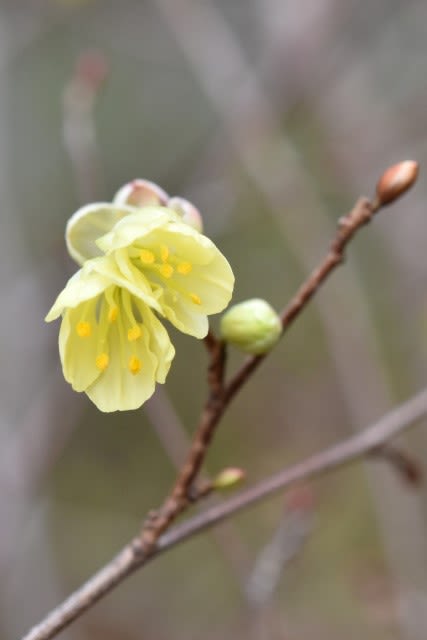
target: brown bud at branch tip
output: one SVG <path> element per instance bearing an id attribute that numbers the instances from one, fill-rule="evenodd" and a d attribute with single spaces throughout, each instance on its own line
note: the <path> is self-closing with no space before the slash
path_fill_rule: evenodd
<path id="1" fill-rule="evenodd" d="M 418 176 L 419 166 L 416 161 L 406 160 L 392 166 L 386 170 L 380 179 L 377 184 L 376 191 L 380 206 L 388 205 L 406 192 L 415 182 Z"/>

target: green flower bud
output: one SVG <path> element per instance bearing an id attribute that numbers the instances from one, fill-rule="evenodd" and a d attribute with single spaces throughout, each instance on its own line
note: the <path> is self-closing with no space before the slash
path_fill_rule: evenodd
<path id="1" fill-rule="evenodd" d="M 274 309 L 265 301 L 261 299 L 251 299 L 236 305 L 232 307 L 222 316 L 220 329 L 222 337 L 225 341 L 232 344 L 237 348 L 247 353 L 258 355 L 267 353 L 274 345 L 278 340 L 282 331 L 282 327 L 280 318 Z"/>
<path id="2" fill-rule="evenodd" d="M 155 205 L 165 205 L 168 199 L 168 195 L 163 189 L 153 182 L 143 179 L 136 179 L 124 185 L 116 194 L 113 201 L 114 205 L 129 205 L 137 207 L 141 207 Z"/>
<path id="3" fill-rule="evenodd" d="M 224 469 L 217 475 L 212 484 L 213 488 L 217 490 L 223 490 L 233 488 L 244 480 L 246 476 L 244 470 L 234 467 Z"/>
<path id="4" fill-rule="evenodd" d="M 175 196 L 169 199 L 167 203 L 167 207 L 173 210 L 181 217 L 183 222 L 187 224 L 202 234 L 203 228 L 203 222 L 202 217 L 198 209 L 189 201 L 183 198 Z"/>

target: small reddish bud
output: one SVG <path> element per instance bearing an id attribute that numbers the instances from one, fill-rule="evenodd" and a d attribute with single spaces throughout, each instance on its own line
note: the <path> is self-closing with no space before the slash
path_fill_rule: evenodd
<path id="1" fill-rule="evenodd" d="M 246 476 L 244 470 L 235 467 L 231 467 L 223 470 L 219 473 L 213 481 L 212 485 L 214 489 L 219 490 L 223 490 L 233 488 L 238 484 L 244 480 Z"/>
<path id="2" fill-rule="evenodd" d="M 150 181 L 142 179 L 135 179 L 122 187 L 116 194 L 114 198 L 114 204 L 122 204 L 131 205 L 137 207 L 165 205 L 169 196 L 163 189 L 156 184 Z"/>
<path id="3" fill-rule="evenodd" d="M 203 230 L 203 220 L 200 211 L 189 201 L 183 198 L 175 196 L 169 199 L 167 203 L 167 206 L 176 212 L 182 219 L 182 221 L 201 233 Z"/>
<path id="4" fill-rule="evenodd" d="M 416 161 L 407 160 L 394 165 L 386 170 L 380 179 L 377 184 L 376 191 L 379 202 L 382 206 L 389 204 L 402 195 L 414 184 L 418 176 L 419 166 Z"/>

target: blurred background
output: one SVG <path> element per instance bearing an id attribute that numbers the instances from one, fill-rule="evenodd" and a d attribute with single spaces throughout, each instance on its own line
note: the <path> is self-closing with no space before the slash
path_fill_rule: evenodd
<path id="1" fill-rule="evenodd" d="M 136 177 L 153 179 L 172 195 L 187 197 L 202 210 L 206 230 L 229 259 L 236 275 L 235 302 L 258 295 L 280 309 L 326 250 L 336 222 L 362 194 L 370 196 L 383 169 L 402 159 L 418 159 L 423 170 L 412 193 L 385 211 L 350 245 L 348 258 L 230 408 L 205 464 L 211 475 L 228 465 L 246 468 L 250 484 L 364 427 L 423 387 L 426 378 L 427 190 L 423 167 L 427 166 L 427 5 L 423 0 L 360 2 L 353 0 L 96 0 L 4 1 L 0 2 L 0 201 L 1 207 L 0 430 L 0 638 L 16 639 L 114 554 L 136 532 L 147 510 L 158 505 L 168 491 L 195 425 L 206 390 L 206 356 L 201 343 L 170 330 L 178 352 L 166 385 L 138 412 L 102 415 L 85 396 L 73 393 L 63 379 L 57 352 L 58 325 L 46 325 L 42 319 L 75 267 L 65 252 L 63 233 L 66 220 L 83 202 L 108 201 L 122 184 Z M 69 640 L 222 639 L 234 638 L 304 640 L 425 638 L 427 623 L 427 489 L 407 486 L 385 463 L 371 462 L 352 466 L 264 502 L 209 533 L 169 552 L 117 589 L 59 637 Z M 420 427 L 404 439 L 403 446 L 426 463 L 427 432 Z M 232 353 L 231 371 L 241 359 Z"/>

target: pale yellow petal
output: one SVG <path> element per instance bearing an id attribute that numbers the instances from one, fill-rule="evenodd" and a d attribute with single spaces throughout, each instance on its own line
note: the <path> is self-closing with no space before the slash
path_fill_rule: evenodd
<path id="1" fill-rule="evenodd" d="M 148 331 L 142 331 L 141 338 L 136 341 L 129 342 L 126 329 L 123 323 L 114 323 L 109 334 L 109 367 L 97 378 L 93 384 L 86 389 L 86 393 L 100 410 L 106 412 L 130 410 L 139 408 L 153 393 L 155 388 L 155 377 L 158 364 L 157 356 L 149 349 L 149 335 Z"/>
<path id="2" fill-rule="evenodd" d="M 163 384 L 165 381 L 175 354 L 175 349 L 172 344 L 166 330 L 162 324 L 150 309 L 140 303 L 136 302 L 137 307 L 143 319 L 144 325 L 149 337 L 150 345 L 151 350 L 156 354 L 158 360 L 158 364 L 156 372 L 156 381 Z"/>
<path id="3" fill-rule="evenodd" d="M 166 207 L 154 206 L 145 207 L 132 215 L 126 217 L 115 225 L 114 229 L 99 239 L 96 244 L 106 253 L 132 245 L 136 240 L 143 239 L 155 230 L 163 227 L 178 218 L 177 214 Z"/>
<path id="4" fill-rule="evenodd" d="M 162 294 L 159 298 L 159 303 L 165 316 L 181 331 L 199 338 L 204 337 L 208 329 L 207 315 L 218 313 L 227 307 L 232 295 L 234 283 L 234 276 L 228 261 L 211 241 L 194 230 L 186 227 L 183 233 L 180 225 L 173 224 L 175 232 L 165 231 L 157 232 L 157 242 L 167 246 L 177 265 L 172 276 L 164 282 Z M 179 265 L 185 265 L 186 269 L 179 269 Z"/>
<path id="5" fill-rule="evenodd" d="M 181 292 L 180 296 L 181 302 L 190 304 L 192 300 L 193 294 L 199 299 L 198 312 L 209 315 L 218 313 L 225 309 L 229 303 L 232 297 L 234 282 L 234 276 L 230 266 L 222 254 L 219 252 L 214 256 L 211 264 L 196 267 L 187 275 L 180 277 L 178 273 L 175 278 L 170 283 L 171 292 L 175 289 Z"/>
<path id="6" fill-rule="evenodd" d="M 83 207 L 73 214 L 67 223 L 65 235 L 67 247 L 70 255 L 79 265 L 83 265 L 86 260 L 99 256 L 102 252 L 97 246 L 96 241 L 111 230 L 117 222 L 126 216 L 133 213 L 138 210 L 133 207 L 125 205 L 116 205 L 109 203 L 95 203 Z"/>
<path id="7" fill-rule="evenodd" d="M 162 314 L 161 306 L 158 301 L 158 294 L 152 287 L 150 282 L 143 272 L 134 265 L 129 259 L 126 250 L 118 250 L 110 257 L 114 257 L 118 270 L 115 280 L 118 285 L 125 288 L 137 298 L 144 302 L 147 305 Z"/>
<path id="8" fill-rule="evenodd" d="M 82 304 L 79 308 L 68 310 L 62 320 L 59 337 L 59 348 L 64 377 L 72 386 L 75 391 L 84 391 L 99 376 L 100 372 L 96 365 L 98 338 L 98 327 L 95 315 L 95 308 L 96 300 Z M 77 332 L 77 326 L 83 316 L 91 328 L 90 334 L 85 337 L 80 337 Z"/>
<path id="9" fill-rule="evenodd" d="M 199 339 L 204 338 L 207 334 L 209 326 L 206 314 L 200 312 L 199 305 L 191 301 L 184 301 L 182 296 L 175 297 L 172 292 L 166 291 L 161 300 L 163 312 L 169 321 L 179 330 L 186 334 L 190 335 Z"/>
<path id="10" fill-rule="evenodd" d="M 74 308 L 84 302 L 101 294 L 111 284 L 108 278 L 100 274 L 90 270 L 88 262 L 83 270 L 82 268 L 70 278 L 62 292 L 60 293 L 45 319 L 48 322 L 56 319 L 68 308 Z"/>

